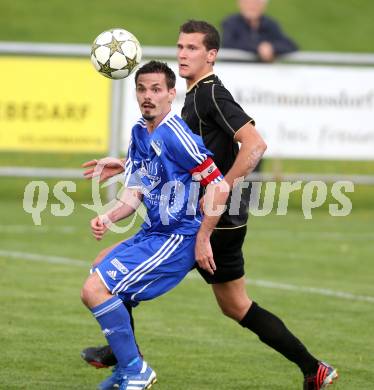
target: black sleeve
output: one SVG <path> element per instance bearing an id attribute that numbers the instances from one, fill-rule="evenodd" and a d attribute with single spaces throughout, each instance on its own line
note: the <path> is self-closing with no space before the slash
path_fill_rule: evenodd
<path id="1" fill-rule="evenodd" d="M 233 98 L 229 91 L 224 86 L 214 83 L 210 86 L 209 109 L 208 115 L 218 126 L 233 137 L 238 130 L 244 125 L 249 122 L 255 125 L 255 121 L 248 115 L 244 111 L 238 103 Z"/>

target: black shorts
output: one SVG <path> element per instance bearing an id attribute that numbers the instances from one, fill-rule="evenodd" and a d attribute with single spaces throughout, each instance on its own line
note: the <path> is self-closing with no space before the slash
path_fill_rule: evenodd
<path id="1" fill-rule="evenodd" d="M 217 268 L 213 276 L 206 271 L 196 266 L 198 271 L 208 284 L 224 283 L 241 278 L 244 274 L 244 261 L 242 249 L 247 229 L 244 225 L 243 227 L 232 229 L 218 229 L 214 231 L 211 237 L 211 242 L 215 263 Z"/>

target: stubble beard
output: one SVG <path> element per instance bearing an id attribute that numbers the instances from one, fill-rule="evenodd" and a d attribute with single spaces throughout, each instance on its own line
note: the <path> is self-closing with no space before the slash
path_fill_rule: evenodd
<path id="1" fill-rule="evenodd" d="M 142 115 L 143 117 L 146 121 L 150 122 L 155 121 L 153 120 L 157 117 L 155 115 L 145 114 Z"/>

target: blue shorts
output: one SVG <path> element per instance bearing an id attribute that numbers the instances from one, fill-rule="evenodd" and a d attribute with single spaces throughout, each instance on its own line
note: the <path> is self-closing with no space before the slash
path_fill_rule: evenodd
<path id="1" fill-rule="evenodd" d="M 96 271 L 107 288 L 114 295 L 118 295 L 122 300 L 135 306 L 141 301 L 152 299 L 165 293 L 177 285 L 191 269 L 195 264 L 194 248 L 196 236 L 189 236 L 177 234 L 170 235 L 157 233 L 146 233 L 142 230 L 134 236 L 115 247 L 92 271 Z"/>

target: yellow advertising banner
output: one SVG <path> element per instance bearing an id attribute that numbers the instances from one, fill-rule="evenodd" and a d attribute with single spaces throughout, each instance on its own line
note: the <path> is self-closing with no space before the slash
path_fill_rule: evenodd
<path id="1" fill-rule="evenodd" d="M 0 57 L 0 150 L 15 151 L 82 152 L 104 152 L 108 149 L 109 137 L 110 107 L 110 81 L 97 73 L 88 59 L 25 57 Z"/>

